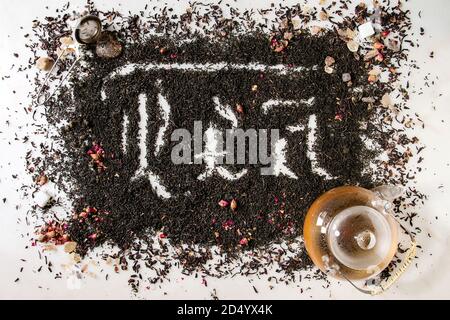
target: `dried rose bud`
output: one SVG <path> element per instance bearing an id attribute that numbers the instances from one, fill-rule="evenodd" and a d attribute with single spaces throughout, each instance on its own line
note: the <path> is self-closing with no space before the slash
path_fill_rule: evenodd
<path id="1" fill-rule="evenodd" d="M 228 230 L 232 228 L 234 225 L 234 221 L 230 219 L 226 220 L 222 225 L 222 226 L 224 230 Z"/>
<path id="2" fill-rule="evenodd" d="M 219 204 L 220 207 L 224 207 L 223 208 L 228 206 L 229 204 L 229 202 L 225 200 L 220 200 L 218 204 Z"/>
<path id="3" fill-rule="evenodd" d="M 319 19 L 323 21 L 324 21 L 328 20 L 328 16 L 327 12 L 326 12 L 322 10 L 323 11 L 320 11 L 319 15 Z"/>
<path id="4" fill-rule="evenodd" d="M 369 75 L 368 80 L 369 82 L 373 83 L 377 81 L 378 80 L 378 76 L 374 75 Z"/>
<path id="5" fill-rule="evenodd" d="M 244 237 L 245 238 L 242 238 L 239 242 L 240 245 L 244 246 L 248 245 L 248 239 Z"/>
<path id="6" fill-rule="evenodd" d="M 244 109 L 242 105 L 241 104 L 237 104 L 236 106 L 236 110 L 239 114 L 243 114 L 244 113 Z"/>
<path id="7" fill-rule="evenodd" d="M 375 42 L 373 46 L 374 48 L 375 49 L 380 50 L 384 48 L 384 44 L 383 44 L 380 42 Z"/>
<path id="8" fill-rule="evenodd" d="M 42 175 L 40 176 L 39 176 L 37 180 L 37 184 L 41 186 L 46 184 L 48 181 L 48 177 L 46 175 Z"/>
<path id="9" fill-rule="evenodd" d="M 381 62 L 385 59 L 384 58 L 383 54 L 379 53 L 378 53 L 375 59 L 380 62 Z"/>
<path id="10" fill-rule="evenodd" d="M 295 35 L 291 32 L 285 32 L 283 36 L 284 39 L 287 40 L 291 40 L 294 36 Z"/>
<path id="11" fill-rule="evenodd" d="M 160 240 L 161 239 L 167 238 L 167 235 L 164 233 L 160 233 L 159 236 Z"/>
<path id="12" fill-rule="evenodd" d="M 97 211 L 97 209 L 93 207 L 87 207 L 85 210 L 86 212 L 91 213 L 96 213 Z"/>
<path id="13" fill-rule="evenodd" d="M 278 53 L 283 51 L 285 48 L 283 44 L 279 43 L 278 43 L 273 47 L 275 48 L 273 48 L 275 52 L 279 52 Z"/>
<path id="14" fill-rule="evenodd" d="M 329 56 L 328 55 L 325 59 L 325 65 L 327 66 L 331 66 L 335 63 L 335 59 L 333 57 Z"/>
<path id="15" fill-rule="evenodd" d="M 282 52 L 287 46 L 288 45 L 287 41 L 283 41 L 285 42 L 276 42 L 276 44 L 273 48 L 274 51 L 278 53 Z"/>
<path id="16" fill-rule="evenodd" d="M 100 144 L 94 143 L 92 148 L 94 152 L 99 153 L 104 153 L 104 152 L 103 148 L 99 145 Z"/>
<path id="17" fill-rule="evenodd" d="M 231 201 L 230 208 L 234 211 L 236 211 L 238 207 L 237 201 L 234 199 Z"/>
<path id="18" fill-rule="evenodd" d="M 82 211 L 79 215 L 79 217 L 84 218 L 86 218 L 88 216 L 88 212 L 83 211 L 83 213 Z"/>
<path id="19" fill-rule="evenodd" d="M 381 34 L 382 37 L 387 37 L 390 33 L 390 31 L 388 30 L 384 30 L 386 31 L 382 31 Z"/>
<path id="20" fill-rule="evenodd" d="M 56 232 L 54 231 L 50 231 L 46 233 L 45 236 L 46 238 L 51 239 L 55 237 L 56 236 Z"/>
<path id="21" fill-rule="evenodd" d="M 97 238 L 97 234 L 95 233 L 92 234 L 87 237 L 92 240 L 96 240 Z"/>

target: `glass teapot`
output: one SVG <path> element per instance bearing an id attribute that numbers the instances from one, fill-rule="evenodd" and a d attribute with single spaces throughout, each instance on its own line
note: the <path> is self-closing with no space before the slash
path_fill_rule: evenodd
<path id="1" fill-rule="evenodd" d="M 348 281 L 359 291 L 373 295 L 378 294 L 388 289 L 398 278 L 410 264 L 416 253 L 416 245 L 413 235 L 403 228 L 411 238 L 411 244 L 401 265 L 392 273 L 390 277 L 376 288 L 361 288 L 355 284 L 354 280 L 366 280 L 374 277 L 389 265 L 397 251 L 400 224 L 393 215 L 393 206 L 392 201 L 403 193 L 403 188 L 392 186 L 383 186 L 370 190 L 354 186 L 343 186 L 330 190 L 319 197 L 308 210 L 304 224 L 304 240 L 307 251 L 314 264 L 324 272 L 338 278 L 342 278 Z"/>

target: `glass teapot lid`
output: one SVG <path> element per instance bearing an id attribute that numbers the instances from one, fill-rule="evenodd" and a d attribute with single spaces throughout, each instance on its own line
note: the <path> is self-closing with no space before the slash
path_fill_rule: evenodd
<path id="1" fill-rule="evenodd" d="M 306 249 L 314 264 L 324 271 L 336 276 L 351 279 L 367 279 L 380 273 L 391 261 L 397 250 L 398 241 L 397 237 L 398 231 L 398 226 L 394 219 L 384 209 L 384 205 L 390 203 L 380 198 L 375 192 L 363 188 L 351 186 L 346 186 L 333 189 L 320 196 L 311 206 L 306 217 L 304 227 L 304 237 Z"/>
<path id="2" fill-rule="evenodd" d="M 341 211 L 331 220 L 326 237 L 330 250 L 334 257 L 340 262 L 347 267 L 356 270 L 366 270 L 374 268 L 382 262 L 389 254 L 392 242 L 392 236 L 389 223 L 384 215 L 373 208 L 366 206 L 352 206 Z"/>

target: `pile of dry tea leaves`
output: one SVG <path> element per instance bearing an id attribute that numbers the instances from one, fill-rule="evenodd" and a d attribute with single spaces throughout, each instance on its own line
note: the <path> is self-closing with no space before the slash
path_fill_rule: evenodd
<path id="1" fill-rule="evenodd" d="M 400 4 L 353 5 L 343 0 L 313 8 L 303 5 L 288 7 L 278 4 L 264 10 L 242 12 L 232 6 L 194 3 L 182 15 L 174 13 L 172 8 L 146 8 L 137 14 L 99 11 L 89 1 L 86 11 L 98 17 L 123 48 L 120 56 L 113 59 L 100 58 L 93 45 L 82 48 L 83 59 L 68 83 L 41 107 L 28 110 L 33 117 L 42 110 L 47 123 L 36 128 L 47 139 L 28 153 L 27 168 L 37 182 L 34 197 L 51 183 L 64 193 L 65 201 L 46 190 L 53 200 L 31 210 L 31 214 L 40 220 L 35 239 L 40 243 L 63 245 L 77 263 L 94 248 L 103 246 L 102 259 L 114 261 L 116 270 L 133 268 L 130 284 L 136 291 L 144 283 L 152 285 L 168 277 L 171 268 L 178 267 L 185 273 L 220 277 L 241 274 L 273 278 L 267 270 L 274 267 L 277 272 L 276 281 L 299 281 L 298 271 L 312 268 L 301 240 L 303 220 L 310 204 L 323 192 L 340 185 L 360 185 L 367 188 L 386 183 L 407 186 L 407 192 L 397 205 L 413 207 L 425 198 L 408 182 L 415 177 L 407 165 L 422 149 L 409 128 L 420 122 L 416 115 L 409 116 L 407 110 L 408 90 L 401 85 L 402 70 L 412 68 L 408 61 L 410 20 Z M 171 153 L 177 142 L 170 141 L 170 133 L 181 128 L 194 132 L 194 121 L 201 121 L 204 133 L 209 127 L 230 128 L 234 120 L 241 129 L 278 129 L 285 142 L 285 164 L 290 174 L 261 175 L 261 164 L 226 165 L 209 170 L 208 165 L 172 164 Z M 66 5 L 57 16 L 35 21 L 29 47 L 37 56 L 29 64 L 45 70 L 55 61 L 63 45 L 71 42 L 72 24 L 79 16 Z M 76 57 L 70 50 L 56 72 L 62 76 Z M 30 96 L 35 99 L 44 77 L 41 71 L 33 81 L 36 90 Z M 57 217 L 52 211 L 59 206 L 66 208 L 67 217 Z M 228 107 L 232 114 L 225 118 L 216 105 Z M 239 179 L 226 179 L 222 170 L 234 175 L 245 172 Z M 413 208 L 408 215 L 398 217 L 411 223 L 415 213 Z M 158 270 L 152 277 L 145 276 L 145 269 Z M 148 133 L 142 138 L 142 124 Z M 317 271 L 310 276 L 324 277 Z M 155 143 L 158 136 L 163 144 Z"/>

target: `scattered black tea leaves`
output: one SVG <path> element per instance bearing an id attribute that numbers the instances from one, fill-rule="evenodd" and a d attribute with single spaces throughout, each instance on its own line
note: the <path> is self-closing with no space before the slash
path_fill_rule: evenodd
<path id="1" fill-rule="evenodd" d="M 223 9 L 218 5 L 194 3 L 183 15 L 172 15 L 169 7 L 154 13 L 150 7 L 138 15 L 98 11 L 90 0 L 87 10 L 115 27 L 121 42 L 112 34 L 106 33 L 97 48 L 89 45 L 85 50 L 97 53 L 85 55 L 81 73 L 45 104 L 45 117 L 50 126 L 67 125 L 51 134 L 43 128 L 39 128 L 49 140 L 60 145 L 61 149 L 44 144 L 34 146 L 41 154 L 27 156 L 27 167 L 35 181 L 42 181 L 38 174 L 43 172 L 67 194 L 74 211 L 63 221 L 44 221 L 42 239 L 71 246 L 66 250 L 83 256 L 105 243 L 117 246 L 120 253 L 104 252 L 104 259 L 118 260 L 113 266 L 116 273 L 126 270 L 134 271 L 128 282 L 135 292 L 145 283 L 150 287 L 168 279 L 172 267 L 181 267 L 183 274 L 199 276 L 206 287 L 206 276 L 267 275 L 269 268 L 275 268 L 277 276 L 267 276 L 271 284 L 296 281 L 298 271 L 311 269 L 312 265 L 300 239 L 305 213 L 312 202 L 322 193 L 336 186 L 352 184 L 369 188 L 383 183 L 407 185 L 415 177 L 406 166 L 421 147 L 417 138 L 404 131 L 418 121 L 414 115 L 398 116 L 398 111 L 407 111 L 408 90 L 403 87 L 397 104 L 383 102 L 381 98 L 393 90 L 402 63 L 408 60 L 408 48 L 414 45 L 408 38 L 411 23 L 407 11 L 383 1 L 379 4 L 382 31 L 370 37 L 373 44 L 368 49 L 357 42 L 355 29 L 369 17 L 366 6 L 360 5 L 346 17 L 348 1 L 333 2 L 326 9 L 305 11 L 300 4 L 290 7 L 275 5 L 258 13 L 250 12 L 241 13 L 230 6 L 231 18 L 225 18 Z M 167 133 L 182 128 L 193 129 L 194 120 L 224 128 L 230 125 L 217 113 L 213 100 L 231 106 L 241 129 L 278 129 L 287 146 L 286 163 L 298 179 L 284 175 L 264 176 L 260 174 L 261 165 L 226 165 L 233 172 L 244 169 L 248 172 L 239 179 L 229 180 L 212 171 L 204 180 L 197 179 L 205 170 L 205 165 L 173 165 L 170 152 L 175 144 L 166 137 L 163 146 L 157 147 L 152 139 L 158 135 L 158 128 L 166 122 Z M 49 56 L 40 69 L 48 69 L 48 62 L 56 60 L 60 36 L 72 34 L 67 22 L 73 16 L 65 7 L 57 16 L 34 22 L 27 47 L 38 57 L 41 49 Z M 143 151 L 152 173 L 173 197 L 162 198 L 156 193 L 154 183 L 139 171 Z M 413 187 L 409 188 L 404 200 L 413 208 L 426 198 Z M 291 101 L 267 114 L 261 111 L 263 103 L 274 100 Z M 301 27 L 319 19 L 332 24 L 332 29 Z M 316 140 L 312 148 L 308 143 L 309 122 L 315 122 Z M 303 279 L 325 280 L 324 288 L 329 286 L 325 275 L 316 270 Z M 62 60 L 58 75 L 68 70 L 72 57 Z M 228 66 L 203 72 L 188 66 Z M 140 136 L 139 128 L 146 119 L 148 133 L 144 140 Z M 162 100 L 170 106 L 169 121 L 161 111 Z M 274 12 L 277 18 L 271 22 L 257 15 Z M 143 274 L 143 269 L 153 269 L 157 274 L 147 279 Z M 361 136 L 376 142 L 376 150 L 367 146 Z M 307 107 L 292 102 L 314 99 Z M 48 233 L 48 226 L 58 226 L 58 234 Z M 314 170 L 316 165 L 330 174 L 331 178 Z M 387 161 L 377 158 L 381 151 L 387 151 Z M 381 70 L 388 73 L 389 81 L 381 81 Z M 37 89 L 42 80 L 37 75 L 33 82 Z M 288 130 L 296 124 L 308 130 Z M 403 219 L 413 222 L 414 212 Z M 126 66 L 140 66 L 127 73 Z M 138 110 L 141 103 L 148 118 Z M 45 255 L 45 263 L 51 273 L 51 266 Z M 266 66 L 252 69 L 249 65 Z"/>

